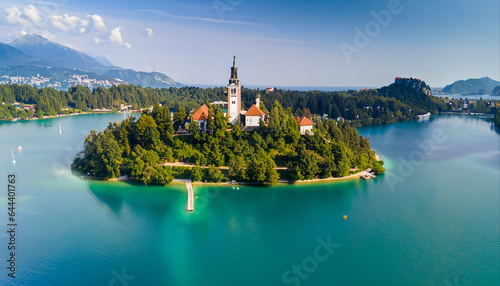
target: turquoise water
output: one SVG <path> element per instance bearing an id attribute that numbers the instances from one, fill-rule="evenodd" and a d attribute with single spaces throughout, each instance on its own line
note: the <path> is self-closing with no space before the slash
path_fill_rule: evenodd
<path id="1" fill-rule="evenodd" d="M 384 158 L 387 173 L 371 181 L 356 180 L 328 183 L 289 186 L 283 185 L 272 188 L 209 186 L 195 186 L 195 213 L 186 213 L 186 192 L 182 184 L 163 187 L 145 187 L 128 184 L 89 181 L 71 173 L 69 165 L 75 153 L 81 149 L 84 136 L 92 129 L 101 130 L 111 121 L 122 120 L 124 114 L 100 114 L 27 122 L 0 122 L 0 172 L 4 191 L 0 195 L 0 285 L 454 285 L 500 285 L 499 243 L 500 135 L 493 130 L 489 119 L 466 116 L 432 116 L 429 120 L 362 128 L 358 131 L 369 137 L 373 148 Z M 7 278 L 7 212 L 6 175 L 13 172 L 18 176 L 17 188 L 16 279 Z M 12 148 L 18 164 L 10 165 Z M 14 150 L 19 144 L 25 146 L 21 154 Z M 59 121 L 63 131 L 59 135 Z"/>

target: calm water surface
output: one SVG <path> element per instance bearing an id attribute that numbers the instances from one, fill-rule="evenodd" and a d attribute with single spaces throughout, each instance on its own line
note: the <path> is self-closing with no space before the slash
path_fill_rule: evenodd
<path id="1" fill-rule="evenodd" d="M 194 213 L 186 213 L 186 192 L 182 184 L 163 187 L 145 187 L 123 183 L 91 182 L 71 173 L 69 166 L 74 154 L 82 148 L 83 137 L 92 129 L 103 130 L 108 122 L 123 119 L 123 114 L 104 114 L 25 122 L 0 122 L 0 172 L 4 191 L 0 193 L 0 285 L 322 285 L 500 285 L 500 253 L 499 246 L 500 135 L 492 130 L 490 119 L 466 116 L 434 116 L 427 120 L 361 128 L 359 132 L 369 137 L 373 148 L 384 158 L 387 173 L 371 181 L 353 180 L 333 183 L 284 186 L 269 188 L 210 186 L 195 186 L 196 204 Z M 16 279 L 7 278 L 7 173 L 17 174 L 17 201 Z M 12 148 L 17 162 L 15 166 L 10 165 Z M 14 150 L 19 144 L 25 147 L 21 154 Z M 59 121 L 63 131 L 59 135 Z"/>

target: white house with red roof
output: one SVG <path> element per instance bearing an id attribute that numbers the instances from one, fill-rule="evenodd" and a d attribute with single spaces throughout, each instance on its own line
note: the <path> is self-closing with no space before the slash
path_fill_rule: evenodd
<path id="1" fill-rule="evenodd" d="M 313 127 L 314 123 L 309 118 L 305 117 L 297 117 L 294 119 L 298 122 L 299 126 L 300 133 L 303 135 L 310 134 L 308 135 L 313 135 Z"/>
<path id="2" fill-rule="evenodd" d="M 258 107 L 254 103 L 251 107 L 244 115 L 245 119 L 245 127 L 258 127 L 261 119 L 264 120 L 265 113 Z"/>
<path id="3" fill-rule="evenodd" d="M 207 121 L 209 117 L 209 114 L 208 107 L 205 103 L 204 105 L 192 114 L 192 120 L 197 122 L 199 126 L 200 130 L 206 130 L 207 125 Z"/>

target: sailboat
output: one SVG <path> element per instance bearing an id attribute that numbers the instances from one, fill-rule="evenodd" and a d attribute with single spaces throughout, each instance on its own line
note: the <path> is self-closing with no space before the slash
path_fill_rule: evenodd
<path id="1" fill-rule="evenodd" d="M 62 131 L 61 124 L 59 121 L 59 133 L 62 134 Z"/>
<path id="2" fill-rule="evenodd" d="M 11 150 L 11 152 L 13 160 L 11 162 L 12 165 L 15 165 L 16 163 L 15 158 L 14 160 L 13 150 Z"/>
<path id="3" fill-rule="evenodd" d="M 23 148 L 20 144 L 17 148 L 17 151 L 20 152 L 24 149 Z"/>

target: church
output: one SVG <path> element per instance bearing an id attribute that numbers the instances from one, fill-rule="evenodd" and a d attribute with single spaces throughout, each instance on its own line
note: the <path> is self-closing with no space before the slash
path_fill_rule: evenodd
<path id="1" fill-rule="evenodd" d="M 261 119 L 264 120 L 265 114 L 259 107 L 260 103 L 260 95 L 258 95 L 254 104 L 246 111 L 241 111 L 241 84 L 238 78 L 235 56 L 233 56 L 233 65 L 231 68 L 231 74 L 227 88 L 228 101 L 227 102 L 228 110 L 227 115 L 228 119 L 231 124 L 243 123 L 243 128 L 258 128 Z M 201 130 L 206 130 L 208 115 L 208 107 L 205 103 L 201 108 L 195 111 L 192 116 L 192 119 L 198 123 Z"/>

